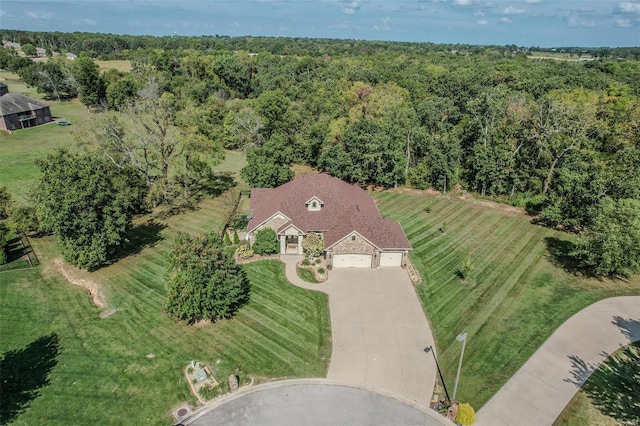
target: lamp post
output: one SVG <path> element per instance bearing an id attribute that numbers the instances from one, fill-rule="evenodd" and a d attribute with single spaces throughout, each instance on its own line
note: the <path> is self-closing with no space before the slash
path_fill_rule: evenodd
<path id="1" fill-rule="evenodd" d="M 447 398 L 447 401 L 450 401 L 450 398 L 443 377 L 437 358 L 433 349 L 431 345 L 423 350 L 426 352 L 431 352 L 434 358 L 440 378 Z"/>
<path id="2" fill-rule="evenodd" d="M 453 396 L 453 401 L 457 400 L 456 399 L 456 396 L 459 379 L 462 362 L 466 343 L 467 333 L 466 332 L 459 334 L 456 338 L 456 340 L 462 342 L 462 346 L 457 373 L 454 387 Z"/>

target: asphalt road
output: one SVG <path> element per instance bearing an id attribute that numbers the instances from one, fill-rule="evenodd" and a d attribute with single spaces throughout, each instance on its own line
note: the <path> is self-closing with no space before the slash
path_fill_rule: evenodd
<path id="1" fill-rule="evenodd" d="M 398 399 L 365 389 L 319 381 L 307 383 L 301 380 L 280 382 L 256 387 L 250 392 L 222 402 L 196 419 L 191 419 L 188 424 L 192 426 L 245 426 L 249 425 L 272 426 L 322 426 L 329 425 L 334 426 L 347 425 L 352 426 L 383 425 L 387 426 L 400 425 L 414 425 L 429 426 L 454 425 L 433 411 L 421 409 L 405 403 Z"/>

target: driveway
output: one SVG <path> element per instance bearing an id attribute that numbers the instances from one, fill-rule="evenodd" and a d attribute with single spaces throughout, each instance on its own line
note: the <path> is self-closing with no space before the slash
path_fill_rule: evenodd
<path id="1" fill-rule="evenodd" d="M 636 296 L 610 298 L 594 303 L 571 317 L 559 328 L 549 338 L 522 367 L 477 414 L 475 425 L 522 425 L 525 418 L 528 425 L 551 425 L 586 380 L 608 356 L 616 350 L 640 339 L 640 297 Z"/>
<path id="2" fill-rule="evenodd" d="M 296 263 L 302 257 L 286 255 L 280 257 L 286 264 L 287 279 L 298 286 L 327 293 L 329 297 L 332 335 L 332 353 L 327 379 L 360 384 L 398 395 L 412 402 L 428 407 L 435 384 L 436 368 L 433 355 L 424 352 L 424 348 L 435 345 L 429 324 L 407 273 L 399 267 L 384 267 L 376 269 L 354 268 L 335 269 L 330 272 L 328 281 L 320 284 L 310 284 L 298 279 L 296 272 Z"/>

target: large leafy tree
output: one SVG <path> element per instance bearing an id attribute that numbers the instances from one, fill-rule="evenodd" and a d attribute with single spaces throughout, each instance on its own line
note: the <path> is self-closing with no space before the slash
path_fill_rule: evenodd
<path id="1" fill-rule="evenodd" d="M 628 276 L 640 272 L 640 200 L 634 199 L 623 199 L 616 201 L 605 197 L 600 203 L 593 222 L 579 240 L 577 248 L 574 254 L 582 261 L 583 265 L 598 275 L 613 276 L 617 275 Z"/>
<path id="2" fill-rule="evenodd" d="M 44 231 L 53 233 L 59 237 L 63 255 L 67 261 L 81 268 L 92 268 L 98 266 L 110 258 L 125 242 L 125 235 L 131 226 L 133 215 L 140 210 L 146 193 L 144 181 L 140 175 L 130 167 L 119 169 L 104 159 L 92 156 L 75 154 L 64 150 L 60 150 L 38 162 L 42 175 L 34 192 L 34 199 L 38 218 Z"/>
<path id="3" fill-rule="evenodd" d="M 279 186 L 289 181 L 295 176 L 289 166 L 293 158 L 293 150 L 282 135 L 278 134 L 273 136 L 263 147 L 250 149 L 247 153 L 247 165 L 241 171 L 242 176 L 250 186 L 271 188 Z"/>
<path id="4" fill-rule="evenodd" d="M 250 294 L 250 286 L 247 278 L 242 268 L 235 263 L 234 259 L 221 249 L 222 243 L 219 236 L 213 233 L 199 235 L 194 237 L 180 233 L 176 239 L 171 256 L 172 267 L 169 273 L 168 282 L 168 295 L 165 307 L 168 313 L 175 318 L 193 323 L 198 320 L 207 319 L 212 321 L 233 316 L 238 309 L 248 302 Z"/>
<path id="5" fill-rule="evenodd" d="M 91 106 L 98 105 L 104 101 L 106 96 L 106 85 L 100 74 L 98 65 L 89 57 L 84 56 L 77 59 L 74 63 L 72 68 L 72 72 L 75 79 L 80 96 L 80 101 L 87 106 Z"/>

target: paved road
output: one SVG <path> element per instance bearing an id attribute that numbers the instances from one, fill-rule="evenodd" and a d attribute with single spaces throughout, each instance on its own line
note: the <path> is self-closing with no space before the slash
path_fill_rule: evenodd
<path id="1" fill-rule="evenodd" d="M 191 426 L 239 426 L 243 425 L 282 426 L 370 425 L 416 425 L 427 426 L 454 425 L 435 412 L 410 405 L 399 399 L 364 388 L 357 388 L 321 379 L 283 381 L 257 386 L 239 394 L 223 398 L 204 411 L 198 413 L 185 423 Z"/>
<path id="2" fill-rule="evenodd" d="M 287 277 L 292 283 L 305 288 L 323 291 L 329 295 L 333 348 L 327 379 L 363 384 L 400 395 L 415 403 L 428 407 L 435 383 L 436 369 L 433 355 L 424 352 L 424 348 L 435 345 L 429 324 L 407 273 L 399 267 L 385 267 L 376 269 L 354 268 L 340 268 L 331 271 L 329 280 L 321 284 L 308 284 L 297 277 L 295 266 L 300 257 L 288 255 L 280 258 L 285 262 Z"/>
<path id="3" fill-rule="evenodd" d="M 487 404 L 478 412 L 475 424 L 479 426 L 488 425 L 496 426 L 507 425 L 551 425 L 581 386 L 595 369 L 614 351 L 633 342 L 640 340 L 640 296 L 610 298 L 595 303 L 574 315 L 561 326 Z"/>

